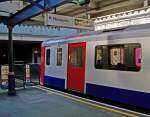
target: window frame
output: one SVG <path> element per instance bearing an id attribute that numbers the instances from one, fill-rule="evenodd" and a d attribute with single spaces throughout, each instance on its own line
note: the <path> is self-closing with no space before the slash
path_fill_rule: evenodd
<path id="1" fill-rule="evenodd" d="M 95 69 L 100 69 L 104 70 L 102 69 L 113 70 L 124 71 L 139 72 L 141 70 L 142 66 L 142 44 L 140 43 L 121 43 L 119 44 L 100 45 L 96 45 L 95 48 L 95 54 L 94 65 Z M 124 64 L 120 66 L 113 66 L 112 68 L 111 64 L 110 49 L 114 47 L 119 48 L 119 47 L 124 49 L 123 55 L 124 59 L 123 57 L 123 62 Z M 97 65 L 96 66 L 97 57 L 96 59 L 97 55 L 97 48 L 101 48 L 102 50 L 101 49 L 102 53 L 102 62 L 103 64 L 102 65 L 104 66 L 100 67 Z M 141 67 L 140 65 L 140 67 L 136 65 L 136 54 L 135 52 L 136 48 L 140 48 L 140 57 L 141 55 L 140 62 Z M 130 54 L 134 55 L 133 56 L 132 55 L 130 59 L 129 57 Z M 132 62 L 133 66 L 131 66 L 131 62 Z M 105 49 L 104 51 L 104 47 L 106 47 Z M 132 59 L 132 61 L 130 60 L 131 59 Z"/>
<path id="2" fill-rule="evenodd" d="M 103 63 L 103 50 L 102 46 L 99 46 L 99 45 L 95 47 L 95 58 L 94 65 L 96 69 L 102 69 L 103 66 L 98 66 L 97 61 L 97 49 L 101 49 L 102 59 L 101 60 Z M 102 63 L 102 65 L 103 65 L 103 64 Z"/>
<path id="3" fill-rule="evenodd" d="M 104 69 L 108 69 L 108 49 L 107 45 L 98 45 L 95 47 L 95 51 L 98 47 L 102 49 L 102 60 L 103 66 L 100 68 L 96 65 L 96 50 L 95 53 L 95 58 L 94 65 L 96 69 Z"/>

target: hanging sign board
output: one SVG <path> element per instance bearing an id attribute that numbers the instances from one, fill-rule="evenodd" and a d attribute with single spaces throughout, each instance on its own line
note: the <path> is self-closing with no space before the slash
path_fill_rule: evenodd
<path id="1" fill-rule="evenodd" d="M 47 25 L 59 27 L 75 28 L 80 29 L 94 30 L 94 24 L 92 20 L 79 18 L 72 17 L 60 15 L 53 14 L 47 13 L 45 13 L 45 25 Z"/>
<path id="2" fill-rule="evenodd" d="M 45 25 L 59 26 L 65 27 L 69 26 L 73 26 L 74 25 L 74 21 L 73 17 L 65 16 L 60 15 L 52 14 L 47 13 L 46 16 L 45 21 Z"/>
<path id="3" fill-rule="evenodd" d="M 91 20 L 79 18 L 75 18 L 74 21 L 75 26 L 82 27 L 89 27 L 90 28 L 91 27 L 92 29 L 93 24 L 94 24 Z"/>

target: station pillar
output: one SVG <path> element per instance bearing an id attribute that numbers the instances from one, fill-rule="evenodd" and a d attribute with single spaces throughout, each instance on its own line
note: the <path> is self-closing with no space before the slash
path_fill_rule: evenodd
<path id="1" fill-rule="evenodd" d="M 13 71 L 13 44 L 12 35 L 13 27 L 12 26 L 8 26 L 8 60 L 9 66 L 8 81 L 8 95 L 11 96 L 15 96 L 16 95 L 15 84 L 15 75 Z"/>

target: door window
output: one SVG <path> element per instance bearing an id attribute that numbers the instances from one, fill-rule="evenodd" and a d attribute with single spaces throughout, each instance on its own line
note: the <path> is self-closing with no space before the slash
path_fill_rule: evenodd
<path id="1" fill-rule="evenodd" d="M 81 48 L 73 48 L 71 49 L 70 60 L 71 65 L 75 67 L 82 67 L 83 65 L 83 48 L 79 47 Z"/>

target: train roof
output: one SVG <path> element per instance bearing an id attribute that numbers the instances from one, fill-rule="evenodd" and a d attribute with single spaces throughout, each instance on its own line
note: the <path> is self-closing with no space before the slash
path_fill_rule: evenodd
<path id="1" fill-rule="evenodd" d="M 42 44 L 43 48 L 45 46 L 56 45 L 70 43 L 78 42 L 83 41 L 91 41 L 95 39 L 96 40 L 97 40 L 96 37 L 102 37 L 101 39 L 119 39 L 126 38 L 139 37 L 150 36 L 150 24 L 140 24 L 142 25 L 131 26 L 120 28 L 108 30 L 98 31 L 92 31 L 88 32 L 80 33 L 76 35 L 70 35 L 62 37 L 51 38 L 47 40 L 45 40 Z M 98 39 L 99 41 L 100 39 L 100 38 Z"/>

